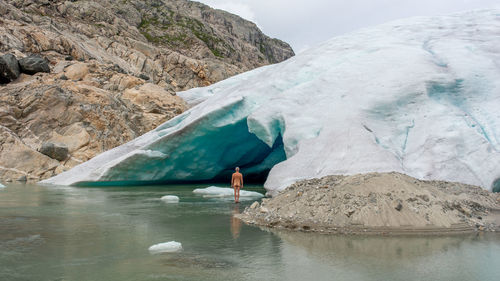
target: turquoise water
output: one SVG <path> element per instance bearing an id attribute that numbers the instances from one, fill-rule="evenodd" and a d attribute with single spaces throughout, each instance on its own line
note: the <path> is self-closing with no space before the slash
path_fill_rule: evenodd
<path id="1" fill-rule="evenodd" d="M 500 280 L 500 234 L 435 237 L 396 237 L 332 236 L 306 233 L 274 232 L 246 225 L 231 217 L 233 213 L 241 212 L 251 201 L 244 202 L 238 206 L 222 198 L 204 198 L 192 193 L 193 188 L 206 186 L 178 186 L 82 188 L 52 188 L 33 185 L 11 185 L 0 191 L 0 280 L 123 280 L 360 280 Z M 183 252 L 153 255 L 147 249 L 152 245 L 173 240 L 183 243 Z M 166 204 L 159 200 L 163 195 L 178 195 L 182 201 L 178 204 Z M 258 186 L 252 189 L 263 191 Z"/>

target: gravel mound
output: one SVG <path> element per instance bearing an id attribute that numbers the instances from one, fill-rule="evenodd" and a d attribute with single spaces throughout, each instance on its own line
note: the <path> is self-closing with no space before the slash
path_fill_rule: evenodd
<path id="1" fill-rule="evenodd" d="M 373 173 L 348 176 L 327 176 L 320 179 L 314 179 L 297 182 L 270 199 L 263 199 L 261 204 L 255 202 L 239 216 L 245 222 L 262 226 L 304 231 L 312 231 L 330 233 L 363 233 L 386 234 L 425 233 L 445 233 L 483 231 L 499 231 L 500 218 L 500 196 L 478 187 L 464 184 L 440 181 L 422 181 L 403 174 L 394 173 Z"/>

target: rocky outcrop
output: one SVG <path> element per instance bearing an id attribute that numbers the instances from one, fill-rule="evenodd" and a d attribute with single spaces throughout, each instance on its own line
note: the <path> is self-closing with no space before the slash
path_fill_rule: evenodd
<path id="1" fill-rule="evenodd" d="M 394 173 L 375 173 L 346 176 L 327 176 L 320 179 L 314 179 L 297 182 L 270 199 L 263 199 L 261 204 L 255 202 L 239 216 L 246 222 L 264 226 L 304 231 L 312 231 L 330 233 L 355 233 L 390 234 L 462 232 L 479 231 L 498 231 L 500 224 L 500 196 L 475 186 L 441 181 L 421 181 L 403 174 Z"/>
<path id="2" fill-rule="evenodd" d="M 184 101 L 175 95 L 176 91 L 207 85 L 253 68 L 283 60 L 293 55 L 292 49 L 285 43 L 265 36 L 254 24 L 226 12 L 212 9 L 202 4 L 183 0 L 161 1 L 157 0 L 135 1 L 116 1 L 0 0 L 0 56 L 0 80 L 0 113 L 0 180 L 9 182 L 21 178 L 33 181 L 48 178 L 141 135 L 187 109 Z"/>
<path id="3" fill-rule="evenodd" d="M 53 73 L 38 73 L 33 76 L 22 74 L 19 79 L 0 88 L 0 178 L 6 181 L 15 180 L 24 175 L 30 181 L 35 181 L 52 176 L 83 162 L 88 160 L 98 154 L 141 135 L 180 113 L 186 109 L 184 101 L 172 93 L 159 86 L 127 74 L 117 72 L 114 65 L 104 64 L 92 60 L 87 62 L 59 61 L 53 68 Z M 57 148 L 44 147 L 45 143 L 57 144 Z M 67 147 L 67 157 L 62 151 L 61 147 Z M 79 78 L 73 80 L 68 77 Z"/>
<path id="4" fill-rule="evenodd" d="M 205 86 L 242 72 L 271 63 L 279 62 L 294 55 L 293 51 L 286 43 L 266 36 L 252 23 L 232 14 L 219 10 L 215 10 L 200 3 L 183 0 L 116 1 L 112 0 L 95 1 L 29 0 L 0 0 L 0 52 L 43 53 L 51 63 L 69 56 L 77 60 L 95 59 L 100 62 L 115 64 L 124 72 L 136 76 L 148 77 L 153 83 L 171 87 L 175 90 L 184 90 L 194 87 Z"/>

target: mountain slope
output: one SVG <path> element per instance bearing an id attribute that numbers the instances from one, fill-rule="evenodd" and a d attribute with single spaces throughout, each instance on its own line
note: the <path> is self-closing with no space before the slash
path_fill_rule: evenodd
<path id="1" fill-rule="evenodd" d="M 45 0 L 31 1 L 1 0 L 0 14 L 2 18 L 0 33 L 1 38 L 0 51 L 5 52 L 17 51 L 38 53 L 46 51 L 49 58 L 57 54 L 70 55 L 77 59 L 91 59 L 116 64 L 128 73 L 136 75 L 144 74 L 154 82 L 173 86 L 174 90 L 179 90 L 208 85 L 239 73 L 261 66 L 282 61 L 294 55 L 293 51 L 288 44 L 276 39 L 272 39 L 263 34 L 256 25 L 239 17 L 223 11 L 212 9 L 200 3 L 183 0 L 111 1 L 49 1 Z"/>

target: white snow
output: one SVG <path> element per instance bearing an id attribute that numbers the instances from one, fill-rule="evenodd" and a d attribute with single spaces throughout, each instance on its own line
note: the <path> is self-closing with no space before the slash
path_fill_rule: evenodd
<path id="1" fill-rule="evenodd" d="M 174 252 L 178 252 L 182 250 L 182 244 L 179 242 L 173 241 L 169 241 L 171 242 L 168 242 L 156 244 L 152 246 L 148 249 L 151 254 L 168 253 Z"/>
<path id="2" fill-rule="evenodd" d="M 204 195 L 202 196 L 208 198 L 225 197 L 229 197 L 233 198 L 234 196 L 234 190 L 231 188 L 225 188 L 213 186 L 209 186 L 211 187 L 203 188 L 196 189 L 192 192 L 199 195 Z M 258 192 L 244 190 L 240 188 L 240 200 L 248 199 L 252 199 L 264 197 L 264 195 Z"/>
<path id="3" fill-rule="evenodd" d="M 204 88 L 195 89 L 178 94 L 196 106 L 141 137 L 105 153 L 71 170 L 43 182 L 57 184 L 73 184 L 80 181 L 139 180 L 200 180 L 211 179 L 237 165 L 248 171 L 260 172 L 272 167 L 264 187 L 273 193 L 298 180 L 334 174 L 398 171 L 417 178 L 454 181 L 478 185 L 490 190 L 495 179 L 500 178 L 500 33 L 500 10 L 480 10 L 445 16 L 409 18 L 365 29 L 329 40 L 282 63 L 257 69 Z M 268 151 L 273 144 L 282 142 L 281 148 Z M 157 151 L 161 153 L 147 155 L 142 151 Z"/>
<path id="4" fill-rule="evenodd" d="M 178 196 L 172 195 L 166 195 L 162 197 L 161 196 L 161 200 L 166 203 L 178 203 L 180 200 Z"/>

